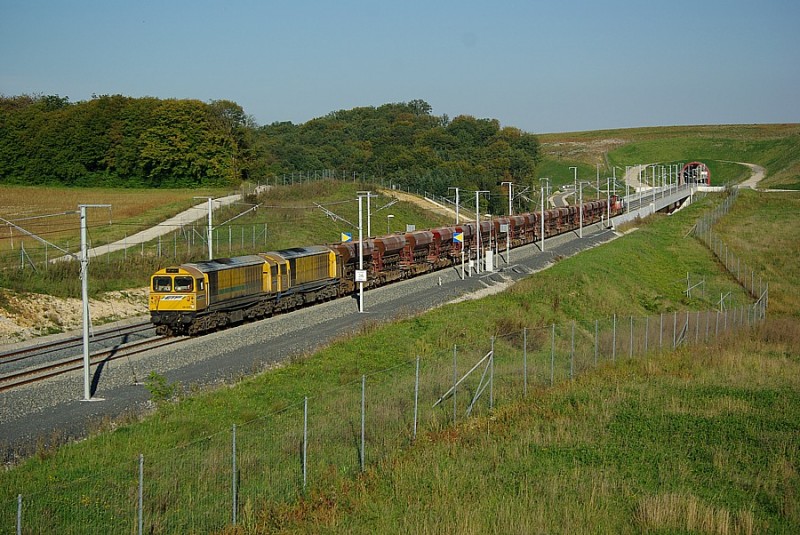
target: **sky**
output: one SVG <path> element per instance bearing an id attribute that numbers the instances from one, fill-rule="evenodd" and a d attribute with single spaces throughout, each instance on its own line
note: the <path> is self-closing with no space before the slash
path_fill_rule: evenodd
<path id="1" fill-rule="evenodd" d="M 235 101 L 260 125 L 287 120 L 297 124 L 339 110 L 421 99 L 431 104 L 434 115 L 487 117 L 534 134 L 648 126 L 800 122 L 800 3 L 796 0 L 607 0 L 603 1 L 351 0 L 320 1 L 304 0 L 0 0 L 0 95 L 56 94 L 75 102 L 106 94 Z"/>

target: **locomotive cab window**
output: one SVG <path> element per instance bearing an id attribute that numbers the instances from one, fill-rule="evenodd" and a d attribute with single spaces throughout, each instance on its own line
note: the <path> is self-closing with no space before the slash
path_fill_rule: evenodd
<path id="1" fill-rule="evenodd" d="M 175 291 L 185 292 L 192 291 L 193 287 L 193 281 L 192 277 L 181 276 L 179 277 L 175 277 L 175 282 L 174 287 Z"/>
<path id="2" fill-rule="evenodd" d="M 172 288 L 172 281 L 171 277 L 160 276 L 153 278 L 153 291 L 160 292 L 170 292 Z"/>

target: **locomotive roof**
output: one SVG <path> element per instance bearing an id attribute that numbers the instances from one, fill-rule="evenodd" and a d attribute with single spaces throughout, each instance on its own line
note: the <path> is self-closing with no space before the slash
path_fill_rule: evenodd
<path id="1" fill-rule="evenodd" d="M 186 266 L 193 267 L 204 273 L 219 271 L 235 267 L 244 267 L 264 264 L 264 259 L 256 255 L 246 255 L 229 258 L 221 258 L 200 262 L 183 264 Z"/>
<path id="2" fill-rule="evenodd" d="M 297 258 L 323 253 L 328 253 L 332 251 L 329 248 L 324 246 L 308 246 L 306 247 L 299 247 L 286 249 L 273 252 L 286 259 Z"/>

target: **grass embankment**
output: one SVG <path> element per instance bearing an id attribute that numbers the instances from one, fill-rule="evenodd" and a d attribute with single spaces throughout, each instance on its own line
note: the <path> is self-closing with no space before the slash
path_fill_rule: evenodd
<path id="1" fill-rule="evenodd" d="M 522 403 L 498 392 L 498 409 L 452 429 L 445 409 L 433 412 L 417 443 L 399 453 L 395 448 L 407 443 L 407 420 L 399 419 L 406 440 L 387 430 L 370 447 L 368 473 L 354 481 L 356 416 L 342 416 L 343 398 L 358 403 L 358 377 L 394 366 L 409 368 L 414 355 L 421 355 L 426 365 L 446 371 L 454 342 L 473 362 L 487 350 L 489 336 L 498 335 L 497 354 L 511 352 L 523 326 L 536 334 L 544 326 L 576 319 L 585 327 L 598 317 L 666 312 L 686 308 L 707 308 L 716 298 L 688 300 L 683 293 L 686 272 L 706 275 L 708 286 L 745 296 L 697 240 L 684 237 L 708 202 L 704 201 L 670 218 L 661 217 L 624 238 L 569 259 L 515 286 L 511 291 L 476 302 L 452 305 L 391 325 L 366 327 L 363 335 L 340 341 L 317 354 L 223 391 L 196 395 L 182 404 L 164 406 L 157 415 L 53 452 L 45 452 L 2 476 L 3 504 L 11 504 L 19 492 L 39 503 L 88 503 L 86 517 L 52 508 L 67 518 L 102 520 L 87 488 L 103 488 L 107 497 L 117 485 L 130 485 L 138 453 L 146 453 L 150 494 L 163 496 L 163 487 L 175 487 L 147 510 L 187 515 L 215 507 L 225 523 L 230 424 L 238 422 L 255 448 L 247 448 L 247 491 L 240 492 L 247 529 L 350 532 L 636 532 L 642 530 L 723 532 L 790 531 L 800 526 L 797 498 L 800 494 L 800 417 L 798 344 L 800 329 L 795 321 L 764 329 L 727 347 L 684 350 L 674 355 L 607 365 L 570 383 L 548 391 L 542 362 L 532 355 L 531 397 Z M 306 395 L 312 396 L 314 436 L 337 436 L 347 447 L 312 465 L 313 482 L 308 497 L 295 504 L 281 505 L 287 491 L 261 472 L 276 464 L 295 476 L 289 486 L 297 489 L 298 432 L 276 440 L 276 429 L 297 428 L 297 403 Z M 408 375 L 399 382 L 370 375 L 370 403 L 380 406 L 383 417 L 409 405 Z M 132 518 L 131 490 L 123 491 L 128 501 L 118 517 Z M 765 259 L 765 268 L 788 252 L 782 249 Z M 275 411 L 293 406 L 292 418 Z M 79 476 L 90 478 L 90 483 L 72 484 Z M 447 387 L 446 372 L 438 393 Z"/>
<path id="2" fill-rule="evenodd" d="M 313 202 L 325 205 L 332 211 L 353 224 L 358 224 L 358 207 L 355 193 L 365 185 L 349 182 L 320 181 L 300 185 L 274 187 L 253 200 L 263 205 L 258 210 L 236 217 L 252 206 L 239 204 L 215 210 L 215 257 L 233 256 L 299 246 L 338 242 L 342 231 L 358 232 L 347 224 L 327 217 Z M 27 213 L 53 213 L 75 209 L 78 202 L 112 204 L 113 212 L 95 209 L 88 215 L 90 223 L 89 238 L 91 246 L 121 240 L 145 228 L 156 225 L 175 214 L 204 201 L 192 197 L 204 194 L 218 196 L 224 192 L 205 192 L 190 190 L 70 190 L 54 188 L 5 187 L 1 188 L 8 210 L 17 220 Z M 146 244 L 95 259 L 90 266 L 90 294 L 147 286 L 149 275 L 164 265 L 207 259 L 205 219 Z M 26 262 L 25 269 L 0 270 L 0 286 L 22 292 L 45 293 L 60 297 L 80 297 L 79 265 L 75 262 L 45 263 L 45 246 L 28 237 L 23 241 L 27 257 L 37 264 L 35 268 Z M 419 228 L 428 228 L 445 223 L 443 219 L 407 203 L 398 203 L 378 212 L 392 198 L 380 196 L 371 200 L 373 236 L 383 234 L 387 231 L 387 214 L 392 214 L 391 230 L 405 230 L 407 224 L 414 224 Z M 79 251 L 79 221 L 76 213 L 57 218 L 19 221 L 19 225 L 70 251 Z M 2 242 L 2 264 L 16 268 L 20 265 L 21 234 L 14 232 Z M 63 254 L 50 246 L 49 259 Z"/>
<path id="3" fill-rule="evenodd" d="M 620 178 L 626 165 L 657 163 L 662 164 L 701 161 L 709 165 L 713 184 L 737 183 L 749 177 L 749 169 L 731 162 L 755 163 L 766 168 L 768 176 L 759 187 L 781 189 L 800 189 L 800 124 L 775 124 L 771 125 L 727 125 L 642 128 L 539 135 L 545 157 L 537 172 L 542 176 L 552 176 L 556 184 L 572 183 L 574 173 L 567 166 L 579 165 L 579 179 L 592 181 L 596 176 L 596 166 L 600 165 L 601 178 L 611 175 L 611 166 L 618 166 L 616 177 Z"/>

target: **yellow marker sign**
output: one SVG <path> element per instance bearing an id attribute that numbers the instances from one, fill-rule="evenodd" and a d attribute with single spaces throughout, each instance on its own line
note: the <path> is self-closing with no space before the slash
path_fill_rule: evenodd
<path id="1" fill-rule="evenodd" d="M 463 243 L 463 232 L 456 232 L 455 234 L 454 232 L 453 239 L 454 241 L 459 243 Z"/>
<path id="2" fill-rule="evenodd" d="M 341 232 L 341 242 L 348 242 L 352 241 L 352 233 Z"/>

